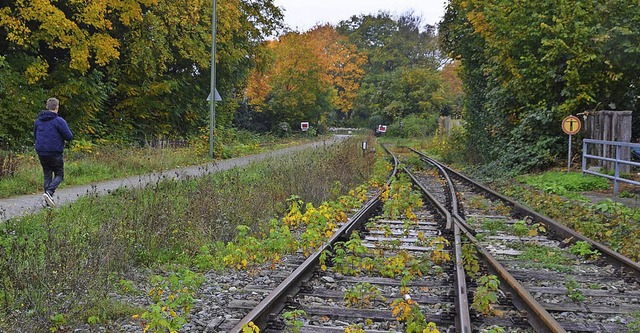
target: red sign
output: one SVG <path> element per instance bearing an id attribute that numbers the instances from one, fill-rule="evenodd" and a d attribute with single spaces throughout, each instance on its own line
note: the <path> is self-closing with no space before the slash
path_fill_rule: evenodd
<path id="1" fill-rule="evenodd" d="M 301 130 L 303 131 L 307 131 L 309 128 L 309 122 L 301 122 Z"/>
<path id="2" fill-rule="evenodd" d="M 377 131 L 380 133 L 386 133 L 387 127 L 386 125 L 379 125 Z"/>

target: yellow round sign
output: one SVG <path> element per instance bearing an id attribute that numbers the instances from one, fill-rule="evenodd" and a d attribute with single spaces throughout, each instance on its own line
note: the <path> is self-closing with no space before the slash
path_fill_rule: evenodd
<path id="1" fill-rule="evenodd" d="M 565 133 L 569 135 L 573 135 L 579 132 L 581 128 L 581 123 L 578 117 L 572 115 L 565 117 L 562 123 L 562 128 Z"/>

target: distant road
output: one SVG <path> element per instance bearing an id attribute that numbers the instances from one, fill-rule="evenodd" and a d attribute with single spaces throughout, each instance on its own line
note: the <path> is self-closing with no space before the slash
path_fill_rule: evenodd
<path id="1" fill-rule="evenodd" d="M 183 168 L 113 180 L 59 189 L 55 192 L 54 199 L 58 206 L 64 205 L 73 202 L 82 196 L 89 194 L 105 195 L 119 188 L 134 188 L 145 187 L 166 179 L 174 179 L 178 180 L 190 177 L 197 177 L 247 165 L 252 162 L 264 159 L 268 157 L 275 157 L 310 148 L 316 148 L 333 144 L 349 136 L 336 134 L 333 138 L 322 141 L 300 145 L 243 157 L 217 161 L 204 165 L 187 167 Z M 12 218 L 24 216 L 38 212 L 44 208 L 42 193 L 18 196 L 9 198 L 0 199 L 0 221 L 4 222 Z"/>

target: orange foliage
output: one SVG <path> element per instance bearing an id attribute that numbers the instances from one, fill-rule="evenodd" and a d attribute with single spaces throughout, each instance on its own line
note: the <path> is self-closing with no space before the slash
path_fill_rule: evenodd
<path id="1" fill-rule="evenodd" d="M 340 35 L 331 25 L 318 26 L 308 32 L 313 48 L 317 55 L 322 67 L 325 69 L 323 77 L 325 80 L 333 85 L 337 92 L 333 102 L 334 105 L 343 112 L 349 112 L 353 107 L 353 103 L 360 85 L 360 81 L 364 75 L 364 71 L 362 66 L 366 63 L 367 59 L 365 55 L 357 52 L 356 46 L 349 43 L 346 37 Z"/>
<path id="2" fill-rule="evenodd" d="M 452 63 L 446 64 L 441 71 L 441 75 L 446 84 L 447 88 L 447 93 L 451 95 L 458 95 L 462 93 L 462 82 L 457 73 L 458 69 L 460 65 L 460 60 L 456 60 Z"/>
<path id="3" fill-rule="evenodd" d="M 303 94 L 304 90 L 298 90 L 300 84 L 304 84 L 305 80 L 299 76 L 301 72 L 315 76 L 321 81 L 321 85 L 330 86 L 334 90 L 332 104 L 343 112 L 351 111 L 364 71 L 362 67 L 367 60 L 365 55 L 357 52 L 355 45 L 349 43 L 346 37 L 342 36 L 330 25 L 323 25 L 315 28 L 303 34 L 297 32 L 286 34 L 276 41 L 269 41 L 265 45 L 274 58 L 264 57 L 258 60 L 266 70 L 253 70 L 247 90 L 247 96 L 253 104 L 259 107 L 264 105 L 266 96 L 276 89 L 284 91 L 298 91 Z"/>

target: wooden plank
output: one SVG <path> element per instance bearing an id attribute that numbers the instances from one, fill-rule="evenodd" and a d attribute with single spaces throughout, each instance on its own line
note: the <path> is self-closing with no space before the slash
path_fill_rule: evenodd
<path id="1" fill-rule="evenodd" d="M 402 284 L 400 275 L 397 279 L 386 278 L 380 277 L 372 277 L 360 276 L 356 277 L 344 276 L 334 276 L 335 280 L 338 282 L 342 281 L 350 283 L 356 283 L 367 282 L 371 284 L 383 285 L 392 286 L 401 286 Z M 438 286 L 443 286 L 443 282 L 441 279 L 431 278 L 428 275 L 423 277 L 414 279 L 408 282 L 406 286 L 413 287 L 419 287 L 428 286 L 431 288 Z M 445 285 L 449 287 L 449 284 Z"/>
<path id="2" fill-rule="evenodd" d="M 584 296 L 595 297 L 620 298 L 640 298 L 640 291 L 627 291 L 623 292 L 607 290 L 595 289 L 579 289 Z M 555 295 L 563 295 L 567 293 L 567 289 L 563 287 L 527 287 L 527 290 L 531 293 L 541 293 Z"/>
<path id="3" fill-rule="evenodd" d="M 296 297 L 306 296 L 324 298 L 330 298 L 336 300 L 343 300 L 345 293 L 341 291 L 329 290 L 322 290 L 318 289 L 311 292 L 300 292 Z M 420 304 L 434 304 L 453 303 L 454 301 L 451 297 L 447 296 L 424 296 L 419 294 L 411 294 L 413 300 Z M 387 293 L 381 296 L 386 298 L 388 303 L 391 303 L 394 299 L 402 297 L 399 295 L 392 295 Z"/>
<path id="4" fill-rule="evenodd" d="M 332 327 L 322 326 L 306 325 L 299 329 L 299 333 L 345 333 L 345 327 Z M 405 331 L 383 330 L 385 331 L 365 329 L 364 332 L 367 333 L 401 333 Z M 271 331 L 266 331 L 266 333 L 270 333 Z M 280 331 L 272 331 L 274 332 L 282 332 Z"/>
<path id="5" fill-rule="evenodd" d="M 601 116 L 597 114 L 595 114 L 593 118 L 594 120 L 594 130 L 592 139 L 598 140 L 602 140 L 601 131 Z M 593 154 L 598 156 L 602 156 L 602 146 L 600 145 L 592 145 L 594 148 Z M 597 161 L 597 166 L 603 166 L 602 161 Z"/>
<path id="6" fill-rule="evenodd" d="M 620 111 L 619 132 L 619 141 L 624 142 L 631 142 L 632 130 L 632 111 Z M 621 159 L 627 160 L 631 160 L 631 151 L 630 147 L 621 147 Z M 632 170 L 630 165 L 623 165 L 623 169 L 620 171 L 624 173 L 628 173 Z"/>
<path id="7" fill-rule="evenodd" d="M 611 119 L 606 111 L 603 111 L 602 114 L 603 119 L 602 126 L 602 132 L 603 136 L 602 140 L 611 141 Z M 608 145 L 603 145 L 603 156 L 608 158 L 612 157 L 611 151 L 611 147 Z M 604 165 L 607 170 L 612 170 L 612 162 L 605 162 Z"/>
<path id="8" fill-rule="evenodd" d="M 308 307 L 300 307 L 308 316 L 328 316 L 336 318 L 352 318 L 363 319 L 361 318 L 371 319 L 375 321 L 396 321 L 395 317 L 389 309 L 380 310 L 374 309 L 359 309 L 339 307 Z M 455 318 L 455 313 L 442 312 L 442 314 L 437 314 L 427 307 L 420 308 L 429 320 L 438 324 L 447 323 L 451 323 L 453 318 Z"/>
<path id="9" fill-rule="evenodd" d="M 402 246 L 393 247 L 393 250 L 402 250 L 418 252 L 431 252 L 433 248 L 429 247 L 424 247 L 405 245 L 400 245 Z M 363 242 L 363 246 L 364 246 L 368 249 L 377 249 L 383 247 L 385 247 L 378 243 Z M 391 247 L 388 248 L 391 249 Z"/>

